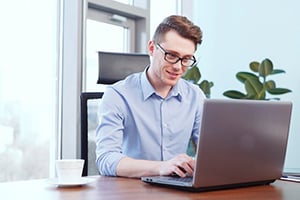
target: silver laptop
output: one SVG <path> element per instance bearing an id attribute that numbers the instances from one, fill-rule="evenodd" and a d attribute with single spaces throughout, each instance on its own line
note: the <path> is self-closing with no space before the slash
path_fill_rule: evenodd
<path id="1" fill-rule="evenodd" d="M 207 99 L 204 103 L 204 107 L 202 119 L 202 123 L 195 161 L 195 167 L 193 177 L 182 178 L 171 176 L 143 177 L 140 179 L 145 182 L 184 189 L 199 191 L 203 191 L 256 185 L 269 184 L 280 178 L 282 175 L 284 164 L 290 123 L 292 106 L 292 102 L 274 101 L 249 100 Z"/>

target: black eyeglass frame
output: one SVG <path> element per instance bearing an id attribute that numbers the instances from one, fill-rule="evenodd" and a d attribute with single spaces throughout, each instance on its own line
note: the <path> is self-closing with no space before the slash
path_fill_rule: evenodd
<path id="1" fill-rule="evenodd" d="M 179 61 L 181 61 L 181 65 L 184 67 L 190 68 L 194 66 L 196 62 L 197 62 L 195 57 L 193 55 L 192 58 L 184 58 L 186 57 L 181 58 L 178 56 L 165 50 L 159 43 L 157 43 L 155 44 L 157 48 L 161 50 L 164 54 L 164 60 L 171 64 L 175 64 Z M 184 59 L 185 60 L 192 61 L 192 64 L 187 66 L 188 65 L 183 64 Z M 168 60 L 168 56 L 170 55 L 175 58 L 177 58 L 177 60 L 176 61 L 172 61 Z"/>

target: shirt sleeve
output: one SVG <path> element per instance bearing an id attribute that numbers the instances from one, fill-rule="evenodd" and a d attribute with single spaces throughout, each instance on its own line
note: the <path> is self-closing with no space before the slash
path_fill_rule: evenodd
<path id="1" fill-rule="evenodd" d="M 123 121 L 124 117 L 120 113 L 124 112 L 119 112 L 122 107 L 123 101 L 115 90 L 111 88 L 107 88 L 101 101 L 98 114 L 99 120 L 99 124 L 96 130 L 96 143 L 97 145 L 96 150 L 96 154 L 97 158 L 96 163 L 99 171 L 101 175 L 112 176 L 116 176 L 116 169 L 119 162 L 125 155 L 122 154 L 123 126 Z"/>

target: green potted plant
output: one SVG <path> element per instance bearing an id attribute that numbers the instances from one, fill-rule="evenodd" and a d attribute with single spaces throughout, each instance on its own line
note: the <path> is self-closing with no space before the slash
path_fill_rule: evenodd
<path id="1" fill-rule="evenodd" d="M 198 85 L 201 90 L 203 91 L 207 98 L 210 98 L 211 90 L 214 84 L 211 81 L 205 80 L 200 81 L 201 77 L 201 74 L 199 68 L 196 66 L 198 65 L 195 65 L 187 71 L 183 77 L 183 79 L 184 79 L 193 83 L 194 84 Z M 196 152 L 196 145 L 191 139 L 190 141 L 187 150 L 187 154 L 191 156 L 194 156 Z"/>
<path id="2" fill-rule="evenodd" d="M 224 92 L 223 95 L 230 98 L 237 99 L 243 99 L 266 100 L 281 100 L 277 97 L 268 98 L 266 94 L 273 95 L 280 95 L 285 94 L 291 92 L 291 89 L 277 87 L 274 80 L 269 79 L 269 76 L 277 74 L 285 73 L 285 71 L 281 69 L 274 69 L 272 61 L 267 58 L 260 62 L 254 61 L 249 64 L 250 70 L 253 72 L 237 72 L 236 77 L 242 84 L 243 82 L 246 93 L 234 90 L 229 90 Z"/>
<path id="3" fill-rule="evenodd" d="M 210 98 L 211 90 L 211 89 L 213 86 L 213 82 L 206 80 L 204 80 L 200 81 L 201 77 L 201 74 L 199 68 L 198 69 L 197 65 L 195 65 L 189 69 L 183 76 L 183 79 L 187 80 L 199 86 L 202 91 L 203 91 L 207 98 Z"/>

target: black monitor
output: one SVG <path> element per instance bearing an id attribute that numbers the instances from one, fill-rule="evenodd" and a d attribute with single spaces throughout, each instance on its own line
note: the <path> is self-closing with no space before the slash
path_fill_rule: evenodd
<path id="1" fill-rule="evenodd" d="M 150 61 L 149 56 L 148 54 L 136 53 L 126 53 L 106 52 L 100 51 L 98 52 L 99 64 L 98 78 L 97 83 L 100 84 L 111 84 L 123 79 L 130 74 L 143 71 L 147 65 L 149 65 Z"/>

